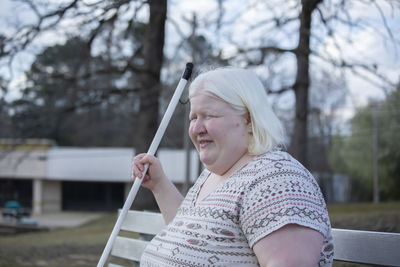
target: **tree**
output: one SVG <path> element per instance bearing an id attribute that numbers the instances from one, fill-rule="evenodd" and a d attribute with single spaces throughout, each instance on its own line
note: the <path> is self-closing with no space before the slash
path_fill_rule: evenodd
<path id="1" fill-rule="evenodd" d="M 366 106 L 358 110 L 350 121 L 351 131 L 351 135 L 336 136 L 330 154 L 331 166 L 337 172 L 350 174 L 354 180 L 353 189 L 353 194 L 364 200 L 372 198 L 374 156 L 374 127 L 378 127 L 378 146 L 379 150 L 377 155 L 379 168 L 378 168 L 380 195 L 383 200 L 396 200 L 400 199 L 400 179 L 398 179 L 400 172 L 400 155 L 399 151 L 400 147 L 400 143 L 397 136 L 400 128 L 400 114 L 399 110 L 400 102 L 400 89 L 398 85 L 396 90 L 389 94 L 385 100 L 371 102 Z M 377 116 L 378 124 L 374 124 L 374 113 L 377 112 Z"/>
<path id="2" fill-rule="evenodd" d="M 47 48 L 37 56 L 35 61 L 26 75 L 28 82 L 22 90 L 22 97 L 11 103 L 14 137 L 25 138 L 50 138 L 60 145 L 90 146 L 103 145 L 130 145 L 115 134 L 107 143 L 105 140 L 115 128 L 119 128 L 119 133 L 126 135 L 127 139 L 131 132 L 133 127 L 125 127 L 127 120 L 125 114 L 134 113 L 126 101 L 131 101 L 132 97 L 129 91 L 118 88 L 115 84 L 119 79 L 118 75 L 105 73 L 101 75 L 93 75 L 107 64 L 100 56 L 92 57 L 85 41 L 77 37 L 69 39 L 64 45 L 57 45 Z M 126 121 L 121 121 L 123 117 Z M 119 108 L 124 107 L 123 111 Z"/>
<path id="3" fill-rule="evenodd" d="M 398 132 L 400 128 L 400 84 L 398 84 L 397 89 L 388 95 L 385 101 L 382 102 L 377 108 L 379 124 L 377 124 L 378 138 L 378 157 L 380 189 L 380 193 L 383 199 L 400 200 L 400 142 L 398 139 Z"/>
<path id="4" fill-rule="evenodd" d="M 130 105 L 140 107 L 136 117 L 140 127 L 135 127 L 132 140 L 138 152 L 142 152 L 146 150 L 157 128 L 158 116 L 158 98 L 161 90 L 160 79 L 160 73 L 163 61 L 164 33 L 167 2 L 162 0 L 136 1 L 101 1 L 88 3 L 82 0 L 72 0 L 60 2 L 26 0 L 20 4 L 29 9 L 34 16 L 31 21 L 19 22 L 15 31 L 2 34 L 0 61 L 11 66 L 14 59 L 22 52 L 34 48 L 41 36 L 58 32 L 59 36 L 75 35 L 78 31 L 82 40 L 86 40 L 86 49 L 81 50 L 88 55 L 101 58 L 102 62 L 99 67 L 83 73 L 78 73 L 74 76 L 66 76 L 61 72 L 58 78 L 63 78 L 67 82 L 80 82 L 96 78 L 100 75 L 117 75 L 121 78 L 119 82 L 127 92 L 137 93 L 139 100 Z M 88 105 L 101 104 L 115 93 L 106 93 L 93 102 L 78 98 Z M 138 18 L 143 15 L 146 19 Z M 77 54 L 71 56 L 77 58 Z"/>
<path id="5" fill-rule="evenodd" d="M 140 101 L 140 105 L 138 121 L 138 126 L 135 138 L 134 146 L 137 152 L 145 152 L 149 148 L 152 138 L 155 134 L 158 126 L 158 104 L 161 88 L 160 76 L 163 60 L 163 55 L 165 28 L 165 24 L 167 9 L 167 1 L 161 0 L 149 0 L 150 10 L 150 16 L 148 26 L 146 27 L 145 36 L 143 44 L 144 63 L 142 67 L 144 71 L 140 72 L 140 78 L 142 86 L 142 90 L 139 91 Z"/>
<path id="6" fill-rule="evenodd" d="M 309 104 L 308 133 L 308 154 L 310 169 L 317 172 L 331 172 L 328 160 L 328 154 L 331 144 L 331 139 L 335 132 L 340 128 L 342 121 L 341 122 L 340 112 L 346 106 L 347 86 L 338 74 L 331 73 L 327 71 L 320 70 L 320 73 L 317 73 L 311 76 L 311 80 Z"/>

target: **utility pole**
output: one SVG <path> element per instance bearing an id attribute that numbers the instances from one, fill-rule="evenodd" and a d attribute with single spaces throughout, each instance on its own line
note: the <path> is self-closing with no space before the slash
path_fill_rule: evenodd
<path id="1" fill-rule="evenodd" d="M 373 162 L 373 170 L 374 174 L 373 187 L 374 185 L 373 192 L 373 201 L 375 204 L 379 203 L 380 199 L 379 198 L 379 173 L 378 175 L 379 161 L 378 138 L 379 130 L 378 103 L 373 104 Z"/>

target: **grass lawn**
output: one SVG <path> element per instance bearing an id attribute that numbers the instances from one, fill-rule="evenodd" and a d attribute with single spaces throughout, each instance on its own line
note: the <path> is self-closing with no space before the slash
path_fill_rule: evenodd
<path id="1" fill-rule="evenodd" d="M 344 204 L 328 205 L 328 210 L 330 215 L 332 227 L 337 228 L 364 230 L 387 232 L 395 232 L 400 233 L 400 202 L 388 202 L 386 203 L 374 204 L 370 203 L 352 204 Z"/>
<path id="2" fill-rule="evenodd" d="M 102 252 L 116 220 L 116 213 L 110 213 L 101 218 L 87 224 L 78 227 L 65 229 L 59 229 L 47 232 L 41 232 L 22 234 L 11 236 L 0 236 L 0 266 L 9 267 L 32 266 L 74 266 L 83 267 L 96 266 Z M 400 202 L 395 203 L 383 203 L 378 205 L 368 204 L 329 205 L 328 208 L 330 214 L 333 227 L 338 228 L 359 229 L 366 230 L 379 231 L 400 232 Z M 343 265 L 335 262 L 334 266 L 362 266 L 360 265 Z"/>
<path id="3" fill-rule="evenodd" d="M 56 267 L 60 266 L 96 266 L 98 261 L 112 230 L 116 220 L 116 212 L 104 216 L 94 221 L 78 227 L 58 229 L 46 232 L 40 232 L 21 234 L 10 236 L 0 236 L 0 266 L 5 267 L 34 266 L 52 266 Z"/>

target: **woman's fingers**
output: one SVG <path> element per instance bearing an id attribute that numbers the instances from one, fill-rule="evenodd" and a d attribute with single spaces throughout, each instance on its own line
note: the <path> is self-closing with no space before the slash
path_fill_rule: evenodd
<path id="1" fill-rule="evenodd" d="M 141 182 L 145 183 L 150 180 L 150 176 L 146 174 L 143 178 L 143 181 Z"/>
<path id="2" fill-rule="evenodd" d="M 132 180 L 136 180 L 136 177 L 142 178 L 142 186 L 143 186 L 151 190 L 157 184 L 162 180 L 166 178 L 164 173 L 160 162 L 155 156 L 146 154 L 140 154 L 135 156 L 132 163 Z M 144 173 L 147 167 L 148 165 L 148 170 Z"/>
<path id="3" fill-rule="evenodd" d="M 134 157 L 132 164 L 132 176 L 135 176 L 131 178 L 134 179 L 137 177 L 141 178 L 142 176 L 142 174 L 145 169 L 145 163 L 142 162 L 142 160 L 145 156 L 146 154 L 142 153 L 144 154 L 140 154 Z"/>
<path id="4" fill-rule="evenodd" d="M 146 166 L 147 165 L 149 165 L 149 169 L 152 166 L 158 166 L 155 168 L 159 167 L 156 163 L 158 162 L 157 161 L 155 157 L 144 153 L 142 154 L 140 154 L 134 157 L 132 164 L 132 172 L 135 177 L 142 177 L 144 170 L 145 172 Z"/>

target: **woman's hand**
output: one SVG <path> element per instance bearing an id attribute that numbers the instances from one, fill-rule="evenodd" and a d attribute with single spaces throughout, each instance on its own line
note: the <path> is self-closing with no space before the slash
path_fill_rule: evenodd
<path id="1" fill-rule="evenodd" d="M 132 179 L 135 179 L 135 177 L 141 177 L 143 172 L 145 169 L 145 165 L 148 164 L 150 165 L 146 174 L 143 178 L 142 185 L 143 186 L 151 190 L 163 215 L 164 219 L 167 225 L 175 217 L 177 210 L 183 200 L 183 197 L 170 180 L 166 176 L 162 168 L 160 161 L 155 157 L 150 155 L 144 154 L 140 154 L 135 156 L 132 163 Z"/>
<path id="2" fill-rule="evenodd" d="M 158 186 L 163 180 L 167 179 L 161 165 L 160 161 L 155 157 L 144 153 L 138 155 L 134 157 L 132 164 L 132 177 L 133 181 L 137 177 L 141 178 L 146 164 L 150 164 L 148 170 L 143 178 L 142 185 L 147 188 L 154 192 Z"/>

